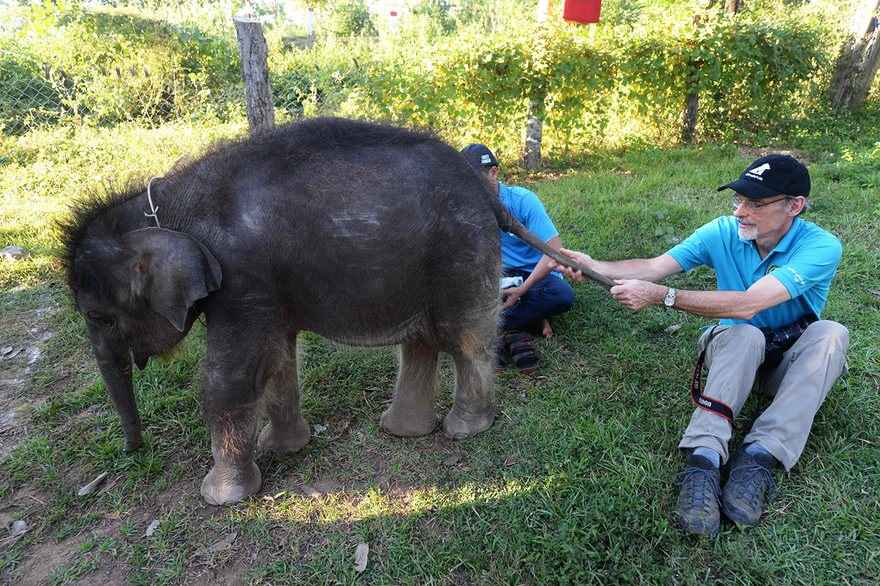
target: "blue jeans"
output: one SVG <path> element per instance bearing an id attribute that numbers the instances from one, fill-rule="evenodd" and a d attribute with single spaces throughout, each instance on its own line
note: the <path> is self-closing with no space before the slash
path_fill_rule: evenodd
<path id="1" fill-rule="evenodd" d="M 568 311 L 574 303 L 574 293 L 572 288 L 566 281 L 551 273 L 530 288 L 519 300 L 515 305 L 503 311 L 501 327 L 503 331 L 535 329 L 540 330 L 542 320 Z M 508 269 L 504 271 L 504 276 L 522 276 L 525 281 L 531 273 L 522 270 Z"/>

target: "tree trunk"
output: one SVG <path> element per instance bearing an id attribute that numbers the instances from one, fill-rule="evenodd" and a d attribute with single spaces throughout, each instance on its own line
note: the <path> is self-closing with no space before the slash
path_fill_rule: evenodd
<path id="1" fill-rule="evenodd" d="M 736 14 L 740 11 L 741 7 L 741 0 L 725 0 L 725 12 L 732 15 Z"/>
<path id="2" fill-rule="evenodd" d="M 274 126 L 274 107 L 267 65 L 267 45 L 259 22 L 256 18 L 240 15 L 236 15 L 234 20 L 238 41 L 242 73 L 245 84 L 246 94 L 247 115 L 251 134 L 255 135 L 270 131 Z"/>
<path id="3" fill-rule="evenodd" d="M 862 106 L 869 92 L 880 63 L 880 27 L 877 22 L 880 18 L 880 0 L 864 0 L 854 19 L 850 34 L 843 43 L 836 64 L 829 92 L 832 108 L 837 111 L 858 109 Z"/>
<path id="4" fill-rule="evenodd" d="M 688 92 L 686 99 L 686 103 L 682 118 L 681 138 L 681 142 L 685 144 L 691 144 L 694 140 L 698 117 L 699 95 L 695 89 Z"/>
<path id="5" fill-rule="evenodd" d="M 530 171 L 539 169 L 542 164 L 542 135 L 545 97 L 543 94 L 538 96 L 530 96 L 529 101 L 525 131 L 522 160 L 525 168 Z M 537 29 L 535 50 L 542 50 L 545 42 L 544 36 L 546 32 L 544 29 L 551 9 L 550 0 L 539 0 L 536 12 Z"/>
<path id="6" fill-rule="evenodd" d="M 529 100 L 529 107 L 526 124 L 523 157 L 523 161 L 524 167 L 528 170 L 536 170 L 540 168 L 542 164 L 542 159 L 541 150 L 542 146 L 543 108 L 543 96 L 539 99 L 533 98 Z"/>

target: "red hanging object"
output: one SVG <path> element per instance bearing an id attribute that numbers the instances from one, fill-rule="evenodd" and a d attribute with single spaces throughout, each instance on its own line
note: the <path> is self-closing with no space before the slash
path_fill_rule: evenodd
<path id="1" fill-rule="evenodd" d="M 591 23 L 595 23 L 599 21 L 601 5 L 601 0 L 564 0 L 563 19 L 570 21 L 584 24 Z"/>

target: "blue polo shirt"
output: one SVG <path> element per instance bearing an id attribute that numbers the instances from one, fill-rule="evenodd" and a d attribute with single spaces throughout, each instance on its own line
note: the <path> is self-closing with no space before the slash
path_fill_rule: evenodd
<path id="1" fill-rule="evenodd" d="M 509 186 L 499 182 L 499 197 L 501 202 L 517 220 L 542 241 L 546 242 L 557 236 L 558 232 L 537 195 L 525 188 L 514 186 Z M 501 231 L 501 242 L 502 264 L 504 269 L 515 269 L 532 272 L 542 257 L 542 253 L 521 240 L 513 234 Z"/>
<path id="2" fill-rule="evenodd" d="M 758 327 L 776 328 L 790 324 L 803 316 L 811 313 L 820 318 L 842 254 L 842 245 L 836 237 L 811 222 L 796 218 L 789 230 L 767 257 L 762 260 L 753 241 L 740 241 L 736 219 L 732 216 L 724 216 L 706 224 L 668 252 L 686 272 L 704 264 L 716 270 L 717 290 L 744 291 L 767 274 L 773 275 L 785 286 L 791 296 L 790 300 L 759 312 L 750 320 L 722 319 L 721 324 L 749 323 Z"/>

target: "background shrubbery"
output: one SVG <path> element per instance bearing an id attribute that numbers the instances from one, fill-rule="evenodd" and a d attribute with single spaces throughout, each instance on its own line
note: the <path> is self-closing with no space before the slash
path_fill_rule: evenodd
<path id="1" fill-rule="evenodd" d="M 0 92 L 0 107 L 6 128 L 27 126 L 35 121 L 58 120 L 87 121 L 100 125 L 110 125 L 135 119 L 151 125 L 197 113 L 225 114 L 228 105 L 235 103 L 222 99 L 241 83 L 234 38 L 207 33 L 194 25 L 177 25 L 131 13 L 94 11 L 71 8 L 65 11 L 34 8 L 22 14 L 19 28 L 3 38 L 0 75 L 4 81 L 11 76 L 20 79 L 21 90 L 13 91 L 5 84 Z M 19 72 L 30 73 L 26 81 Z"/>
<path id="2" fill-rule="evenodd" d="M 535 25 L 533 3 L 514 0 L 488 2 L 428 0 L 401 18 L 400 30 L 392 30 L 360 0 L 324 4 L 318 12 L 315 38 L 290 43 L 291 26 L 281 17 L 266 23 L 273 91 L 282 119 L 319 114 L 367 117 L 432 128 L 455 144 L 478 139 L 493 143 L 508 160 L 518 154 L 530 99 L 544 120 L 544 154 L 564 159 L 595 145 L 637 140 L 665 144 L 678 140 L 681 115 L 688 92 L 699 92 L 700 112 L 697 136 L 703 140 L 736 140 L 760 134 L 782 135 L 825 108 L 825 90 L 849 10 L 848 0 L 819 0 L 808 4 L 747 2 L 745 11 L 735 17 L 685 1 L 606 0 L 600 25 L 574 26 L 554 16 L 543 30 Z M 175 118 L 229 118 L 242 115 L 243 103 L 236 42 L 226 6 L 203 3 L 196 22 L 182 12 L 132 12 L 82 9 L 78 4 L 18 9 L 0 38 L 0 120 L 7 132 L 20 132 L 37 124 L 71 121 L 103 126 L 134 120 L 152 126 Z"/>

